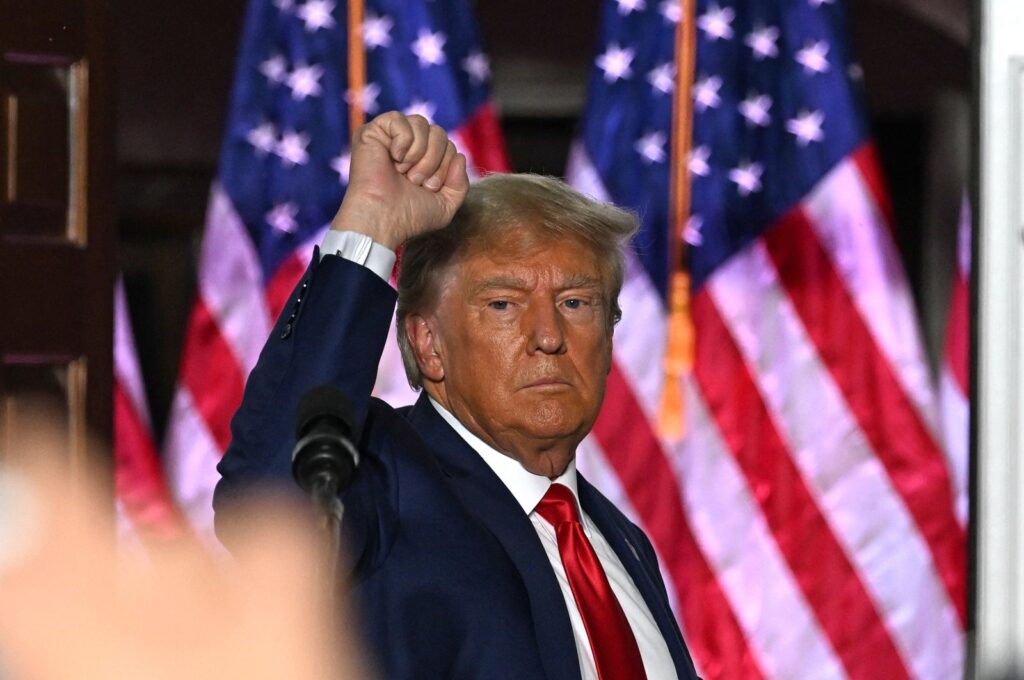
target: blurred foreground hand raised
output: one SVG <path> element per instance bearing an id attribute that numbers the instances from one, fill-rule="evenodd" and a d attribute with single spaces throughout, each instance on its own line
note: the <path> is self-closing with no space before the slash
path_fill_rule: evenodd
<path id="1" fill-rule="evenodd" d="M 34 461 L 31 465 L 0 464 L 0 679 L 5 680 L 74 679 L 269 678 L 368 678 L 351 638 L 337 631 L 351 629 L 331 598 L 317 561 L 322 558 L 311 527 L 285 506 L 263 504 L 244 509 L 263 518 L 245 525 L 259 528 L 240 538 L 234 556 L 212 555 L 194 539 L 150 547 L 146 550 L 118 551 L 115 543 L 109 495 L 81 483 L 69 484 L 60 454 L 42 435 L 15 458 Z"/>

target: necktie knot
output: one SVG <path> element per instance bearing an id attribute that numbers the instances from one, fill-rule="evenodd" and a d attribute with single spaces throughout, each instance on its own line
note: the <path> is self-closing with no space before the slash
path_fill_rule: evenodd
<path id="1" fill-rule="evenodd" d="M 536 507 L 536 512 L 551 524 L 556 527 L 560 524 L 567 522 L 580 522 L 575 498 L 571 490 L 563 484 L 553 483 Z"/>

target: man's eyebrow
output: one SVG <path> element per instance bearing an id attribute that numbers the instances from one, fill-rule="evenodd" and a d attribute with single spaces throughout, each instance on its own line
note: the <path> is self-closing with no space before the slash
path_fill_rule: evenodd
<path id="1" fill-rule="evenodd" d="M 561 286 L 562 290 L 577 288 L 596 288 L 600 289 L 603 287 L 601 279 L 582 273 L 573 273 L 566 277 Z"/>
<path id="2" fill-rule="evenodd" d="M 473 289 L 473 294 L 479 294 L 498 289 L 506 289 L 521 290 L 526 289 L 528 285 L 525 279 L 519 277 L 498 275 L 487 278 L 477 284 Z"/>

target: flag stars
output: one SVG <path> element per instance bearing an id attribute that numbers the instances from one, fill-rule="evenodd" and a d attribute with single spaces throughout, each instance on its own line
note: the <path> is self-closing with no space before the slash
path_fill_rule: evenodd
<path id="1" fill-rule="evenodd" d="M 676 71 L 674 64 L 670 62 L 665 63 L 657 66 L 647 74 L 647 80 L 655 90 L 664 94 L 669 94 L 673 92 L 675 83 Z"/>
<path id="2" fill-rule="evenodd" d="M 700 80 L 694 85 L 693 95 L 696 106 L 699 111 L 703 112 L 710 108 L 717 108 L 721 102 L 721 98 L 719 92 L 723 83 L 721 78 L 717 76 L 710 76 Z"/>
<path id="3" fill-rule="evenodd" d="M 478 85 L 488 81 L 491 75 L 490 64 L 488 57 L 480 51 L 475 51 L 467 56 L 461 63 L 462 68 L 468 73 L 472 82 Z"/>
<path id="4" fill-rule="evenodd" d="M 331 29 L 336 23 L 332 15 L 336 5 L 330 0 L 309 0 L 299 8 L 297 12 L 298 16 L 304 21 L 306 32 L 314 32 L 322 28 Z"/>
<path id="5" fill-rule="evenodd" d="M 645 0 L 616 0 L 618 6 L 617 10 L 620 15 L 626 16 L 635 11 L 641 11 L 646 8 L 646 4 Z"/>
<path id="6" fill-rule="evenodd" d="M 683 239 L 689 244 L 695 247 L 700 247 L 703 243 L 703 236 L 702 234 L 703 220 L 700 216 L 695 214 L 690 216 L 686 223 L 683 233 Z"/>
<path id="7" fill-rule="evenodd" d="M 350 175 L 351 154 L 348 150 L 331 160 L 330 167 L 338 174 L 340 183 L 345 186 L 348 184 Z"/>
<path id="8" fill-rule="evenodd" d="M 375 83 L 368 83 L 366 86 L 358 90 L 350 90 L 346 92 L 345 98 L 347 103 L 356 106 L 366 113 L 375 113 L 378 109 L 377 99 L 381 93 L 381 89 L 379 85 Z"/>
<path id="9" fill-rule="evenodd" d="M 418 115 L 426 119 L 429 123 L 433 124 L 437 108 L 436 104 L 417 98 L 416 98 L 403 110 L 403 114 L 407 116 Z"/>
<path id="10" fill-rule="evenodd" d="M 659 11 L 666 21 L 677 25 L 682 19 L 682 9 L 679 0 L 665 0 L 659 4 Z"/>
<path id="11" fill-rule="evenodd" d="M 298 216 L 298 206 L 293 203 L 289 202 L 276 205 L 272 210 L 265 215 L 265 220 L 275 231 L 286 234 L 294 234 L 298 229 L 297 214 Z"/>
<path id="12" fill-rule="evenodd" d="M 385 15 L 376 15 L 368 11 L 361 28 L 364 45 L 371 51 L 379 47 L 386 48 L 392 44 L 392 40 L 390 32 L 394 25 L 393 19 Z"/>
<path id="13" fill-rule="evenodd" d="M 322 92 L 322 88 L 319 81 L 324 72 L 322 67 L 318 65 L 308 66 L 302 65 L 297 67 L 287 78 L 287 85 L 292 91 L 292 98 L 298 101 L 302 101 L 311 96 L 319 96 Z"/>
<path id="14" fill-rule="evenodd" d="M 418 36 L 412 45 L 412 50 L 418 58 L 420 67 L 425 68 L 434 65 L 442 65 L 446 60 L 443 48 L 448 38 L 441 32 L 432 32 L 428 29 L 422 29 L 418 32 Z"/>
<path id="15" fill-rule="evenodd" d="M 275 152 L 286 166 L 291 167 L 297 165 L 305 165 L 309 160 L 309 155 L 307 148 L 310 142 L 309 135 L 292 131 L 286 131 L 276 146 Z"/>
<path id="16" fill-rule="evenodd" d="M 777 43 L 780 33 L 777 27 L 769 26 L 756 29 L 746 36 L 744 41 L 746 45 L 752 49 L 755 60 L 760 61 L 766 58 L 772 58 L 778 56 L 778 50 Z"/>
<path id="17" fill-rule="evenodd" d="M 649 132 L 635 142 L 634 149 L 640 154 L 642 159 L 645 164 L 658 163 L 663 163 L 667 156 L 665 149 L 665 145 L 667 141 L 667 135 L 661 130 Z"/>
<path id="18" fill-rule="evenodd" d="M 735 168 L 731 169 L 728 174 L 729 179 L 737 185 L 737 189 L 741 196 L 745 197 L 761 190 L 761 177 L 763 173 L 763 165 L 759 163 L 752 163 L 748 162 L 741 164 Z"/>
<path id="19" fill-rule="evenodd" d="M 626 80 L 632 77 L 631 65 L 636 53 L 632 48 L 622 48 L 616 43 L 612 43 L 605 52 L 597 57 L 596 64 L 604 73 L 605 82 L 613 83 L 620 79 Z"/>
<path id="20" fill-rule="evenodd" d="M 271 123 L 265 122 L 253 129 L 247 134 L 246 139 L 256 150 L 259 155 L 265 155 L 275 151 L 277 143 L 277 135 L 275 126 Z"/>
<path id="21" fill-rule="evenodd" d="M 282 55 L 276 54 L 260 64 L 259 71 L 272 83 L 278 84 L 286 80 L 288 73 L 288 66 L 286 58 Z"/>
<path id="22" fill-rule="evenodd" d="M 751 93 L 747 98 L 739 104 L 739 112 L 747 121 L 749 125 L 764 127 L 770 124 L 771 120 L 769 113 L 773 102 L 771 96 Z"/>
<path id="23" fill-rule="evenodd" d="M 688 170 L 691 174 L 702 177 L 706 177 L 710 175 L 710 167 L 708 161 L 710 157 L 710 148 L 704 144 L 691 149 L 687 163 Z"/>
<path id="24" fill-rule="evenodd" d="M 723 8 L 714 3 L 707 11 L 697 19 L 697 25 L 705 34 L 710 40 L 715 41 L 721 39 L 730 40 L 733 36 L 733 31 L 731 27 L 731 23 L 735 18 L 735 11 L 731 8 L 727 7 Z"/>
<path id="25" fill-rule="evenodd" d="M 824 114 L 820 111 L 803 111 L 796 117 L 786 122 L 786 130 L 795 136 L 797 142 L 800 147 L 806 147 L 812 142 L 821 142 L 824 138 L 824 133 L 822 127 L 824 120 Z"/>
<path id="26" fill-rule="evenodd" d="M 830 65 L 826 57 L 830 47 L 826 41 L 819 41 L 812 44 L 809 44 L 795 54 L 795 60 L 804 67 L 805 72 L 809 74 L 814 73 L 823 73 L 829 71 Z"/>

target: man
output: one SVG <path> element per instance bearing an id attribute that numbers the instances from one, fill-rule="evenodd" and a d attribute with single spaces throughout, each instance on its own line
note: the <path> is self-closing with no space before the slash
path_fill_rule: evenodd
<path id="1" fill-rule="evenodd" d="M 247 383 L 243 404 L 232 422 L 233 441 L 219 468 L 222 475 L 215 497 L 220 535 L 231 536 L 221 508 L 256 482 L 288 479 L 294 406 L 305 391 L 324 382 L 340 386 L 353 401 L 363 459 L 353 486 L 344 494 L 346 543 L 365 637 L 385 676 L 393 678 L 570 679 L 696 678 L 693 667 L 670 609 L 652 547 L 641 531 L 575 472 L 574 452 L 597 418 L 611 361 L 612 333 L 623 274 L 622 246 L 635 229 L 635 218 L 617 208 L 592 202 L 555 180 L 526 176 L 491 176 L 469 189 L 464 160 L 441 129 L 418 117 L 389 112 L 361 128 L 353 141 L 350 185 L 324 245 L 285 310 Z M 387 283 L 396 249 L 404 244 L 397 312 L 400 342 L 410 381 L 425 392 L 413 407 L 397 410 L 369 397 L 397 295 Z"/>

